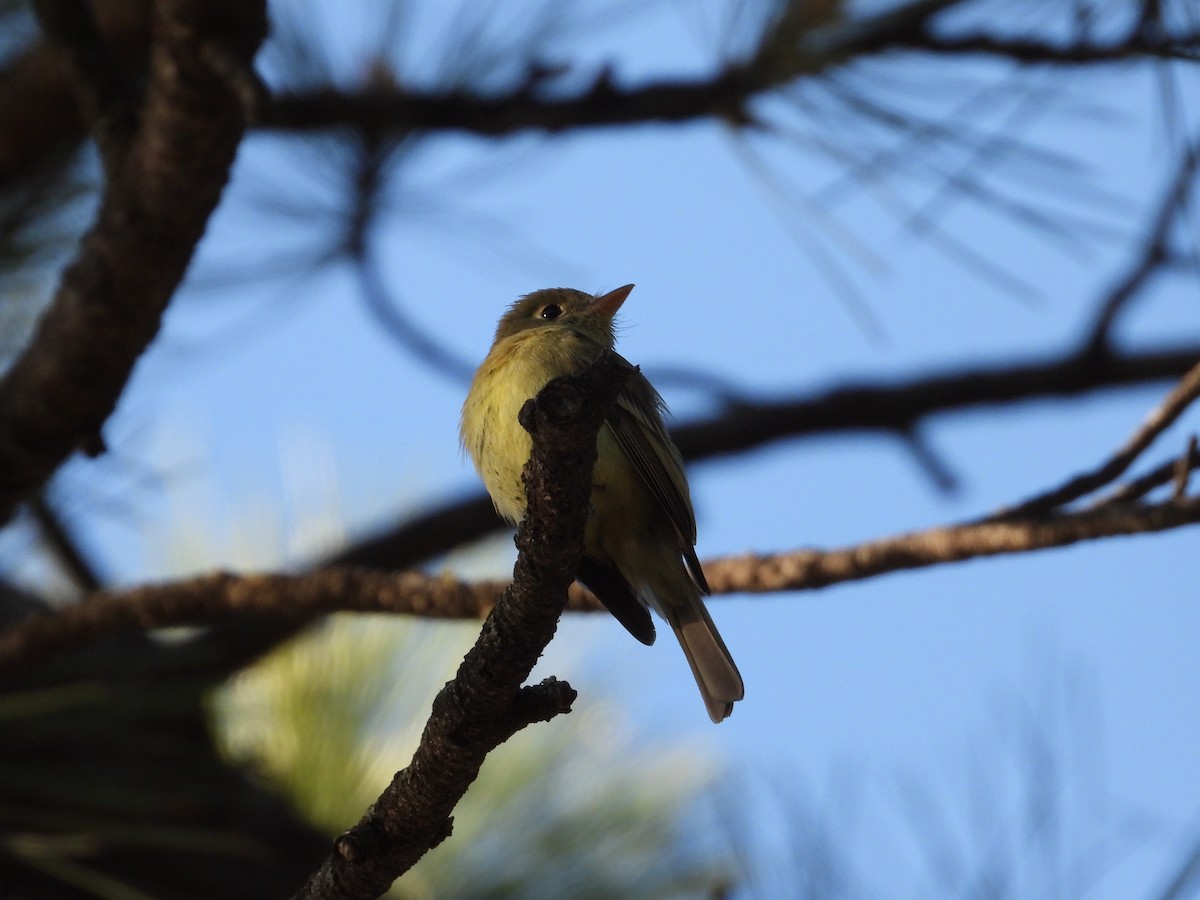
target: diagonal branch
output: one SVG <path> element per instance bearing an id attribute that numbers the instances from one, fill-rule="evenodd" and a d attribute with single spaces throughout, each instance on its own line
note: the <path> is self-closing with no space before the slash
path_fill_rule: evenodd
<path id="1" fill-rule="evenodd" d="M 101 428 L 117 402 L 135 363 L 157 333 L 165 307 L 183 275 L 224 186 L 244 128 L 244 113 L 234 93 L 208 62 L 214 48 L 225 48 L 248 68 L 266 29 L 264 4 L 230 1 L 164 0 L 155 7 L 155 36 L 137 128 L 123 159 L 113 163 L 95 223 L 63 276 L 55 297 L 27 347 L 0 382 L 0 524 L 9 520 L 17 504 L 36 491 L 75 450 L 102 450 Z"/>
<path id="2" fill-rule="evenodd" d="M 61 566 L 64 573 L 80 592 L 93 593 L 101 589 L 103 581 L 94 564 L 86 555 L 62 517 L 43 493 L 32 500 L 28 506 L 29 512 L 37 526 L 43 540 Z"/>
<path id="3" fill-rule="evenodd" d="M 1151 896 L 1159 900 L 1186 900 L 1189 896 L 1194 897 L 1198 886 L 1200 886 L 1200 841 L 1196 841 L 1183 855 L 1181 859 L 1176 863 L 1176 868 L 1169 882 L 1162 887 L 1161 891 Z"/>
<path id="4" fill-rule="evenodd" d="M 76 96 L 107 166 L 117 165 L 123 155 L 134 125 L 134 98 L 131 88 L 115 59 L 90 6 L 73 0 L 33 0 L 33 8 L 44 33 L 64 49 L 71 64 Z"/>
<path id="5" fill-rule="evenodd" d="M 519 554 L 512 583 L 485 622 L 477 642 L 464 659 L 456 675 L 435 698 L 432 712 L 410 765 L 398 774 L 361 821 L 336 840 L 333 851 L 296 898 L 375 898 L 387 890 L 391 882 L 450 834 L 452 809 L 475 779 L 487 754 L 523 726 L 568 712 L 576 694 L 570 686 L 551 678 L 534 687 L 521 687 L 554 633 L 581 557 L 598 433 L 604 415 L 632 370 L 617 355 L 609 353 L 578 375 L 554 380 L 523 408 L 520 420 L 533 437 L 533 451 L 525 471 L 528 506 L 516 538 Z"/>
<path id="6" fill-rule="evenodd" d="M 1173 227 L 1187 207 L 1188 199 L 1200 167 L 1200 136 L 1196 136 L 1187 147 L 1157 207 L 1138 256 L 1102 299 L 1090 339 L 1091 352 L 1105 353 L 1110 350 L 1113 326 L 1119 314 L 1164 268 L 1171 259 L 1170 236 Z"/>
<path id="7" fill-rule="evenodd" d="M 6 189 L 42 170 L 48 160 L 72 155 L 86 136 L 85 113 L 73 100 L 82 87 L 60 41 L 43 39 L 0 66 L 0 121 L 5 125 L 0 131 L 0 190 Z M 149 40 L 151 3 L 147 0 L 106 0 L 102 3 L 72 3 L 73 7 L 90 7 L 98 31 L 119 71 L 113 78 L 136 82 L 144 80 Z"/>
<path id="8" fill-rule="evenodd" d="M 1047 513 L 1093 492 L 1120 477 L 1163 431 L 1170 427 L 1200 395 L 1200 363 L 1197 363 L 1151 413 L 1120 449 L 1098 467 L 1073 478 L 1061 486 L 1038 495 L 1015 506 L 1000 511 L 991 518 L 997 520 L 1020 518 Z"/>

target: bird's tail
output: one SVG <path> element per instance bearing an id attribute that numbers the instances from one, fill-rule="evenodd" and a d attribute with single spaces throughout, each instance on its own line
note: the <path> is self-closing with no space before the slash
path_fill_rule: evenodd
<path id="1" fill-rule="evenodd" d="M 663 614 L 678 640 L 690 666 L 712 721 L 717 724 L 731 714 L 733 703 L 744 698 L 744 688 L 742 678 L 726 646 L 707 611 L 698 589 L 689 582 L 686 589 L 673 591 L 675 604 L 659 603 Z"/>

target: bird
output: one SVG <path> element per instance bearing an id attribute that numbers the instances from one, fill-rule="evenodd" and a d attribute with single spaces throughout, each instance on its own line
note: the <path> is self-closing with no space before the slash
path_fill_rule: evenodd
<path id="1" fill-rule="evenodd" d="M 600 427 L 582 559 L 576 576 L 635 638 L 648 646 L 656 640 L 651 608 L 671 627 L 688 662 L 712 722 L 722 722 L 745 693 L 742 678 L 702 599 L 711 592 L 695 551 L 697 526 L 681 457 L 664 424 L 665 403 L 649 381 L 635 368 Z M 491 348 L 475 373 L 462 409 L 459 435 L 499 514 L 513 525 L 525 516 L 526 497 L 521 475 L 532 449 L 532 438 L 518 422 L 520 408 L 553 378 L 578 372 L 615 345 L 614 318 L 635 285 L 629 284 L 599 295 L 562 287 L 539 290 L 518 298 L 500 318 Z"/>

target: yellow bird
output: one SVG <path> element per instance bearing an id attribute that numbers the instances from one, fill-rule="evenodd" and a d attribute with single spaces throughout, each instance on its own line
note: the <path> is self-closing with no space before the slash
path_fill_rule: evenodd
<path id="1" fill-rule="evenodd" d="M 702 600 L 709 590 L 695 551 L 696 523 L 682 461 L 663 424 L 664 402 L 640 371 L 630 378 L 599 431 L 584 555 L 578 577 L 636 639 L 651 645 L 656 633 L 647 608 L 653 608 L 671 626 L 690 665 L 712 721 L 721 722 L 744 695 L 742 679 Z M 627 285 L 600 296 L 564 288 L 544 289 L 519 298 L 500 319 L 490 352 L 476 372 L 462 410 L 459 434 L 499 513 L 513 524 L 524 516 L 526 499 L 521 473 L 531 453 L 531 438 L 517 420 L 521 406 L 553 378 L 578 372 L 615 343 L 612 319 L 634 286 Z"/>

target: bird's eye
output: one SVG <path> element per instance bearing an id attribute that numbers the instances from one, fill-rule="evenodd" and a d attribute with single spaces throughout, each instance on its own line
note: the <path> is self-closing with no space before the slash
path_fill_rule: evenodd
<path id="1" fill-rule="evenodd" d="M 557 318 L 561 315 L 562 311 L 561 307 L 556 304 L 549 304 L 541 309 L 539 314 L 541 318 L 548 320 L 552 320 Z"/>

